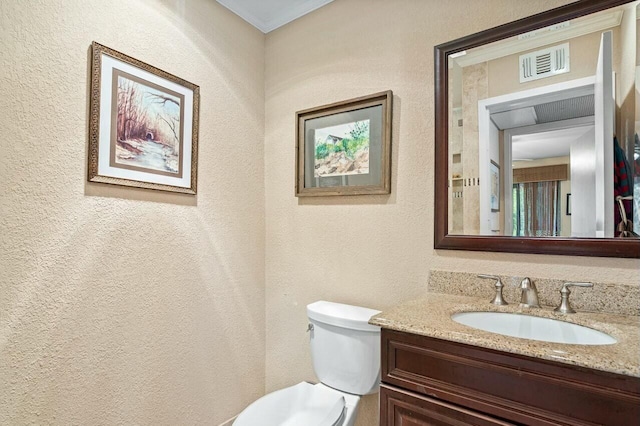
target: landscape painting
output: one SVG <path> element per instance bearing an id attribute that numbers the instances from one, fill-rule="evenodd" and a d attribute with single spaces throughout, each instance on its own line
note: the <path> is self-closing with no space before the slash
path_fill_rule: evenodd
<path id="1" fill-rule="evenodd" d="M 200 87 L 170 73 L 93 41 L 91 47 L 91 68 L 88 161 L 88 182 L 174 192 L 195 195 L 197 190 Z"/>
<path id="2" fill-rule="evenodd" d="M 370 119 L 323 128 L 315 130 L 315 158 L 314 177 L 327 177 L 369 173 Z"/>
<path id="3" fill-rule="evenodd" d="M 184 101 L 181 95 L 116 69 L 114 69 L 113 77 L 114 99 L 113 107 L 115 111 L 112 115 L 112 137 L 111 166 L 145 171 L 150 173 L 181 176 L 181 160 L 183 141 L 182 133 L 183 123 L 182 112 Z"/>

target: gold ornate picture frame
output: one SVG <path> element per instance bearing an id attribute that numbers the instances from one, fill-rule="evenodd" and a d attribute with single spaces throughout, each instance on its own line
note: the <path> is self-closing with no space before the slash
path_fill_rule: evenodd
<path id="1" fill-rule="evenodd" d="M 390 194 L 391 166 L 391 148 L 392 92 L 391 90 L 319 107 L 296 112 L 296 184 L 295 193 L 296 197 L 315 196 Z"/>
<path id="2" fill-rule="evenodd" d="M 192 194 L 196 194 L 199 120 L 199 86 L 189 82 L 136 59 L 93 41 L 92 46 L 88 181 Z"/>

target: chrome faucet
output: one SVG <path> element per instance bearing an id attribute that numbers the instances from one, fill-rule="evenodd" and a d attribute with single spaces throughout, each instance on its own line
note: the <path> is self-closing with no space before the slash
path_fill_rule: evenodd
<path id="1" fill-rule="evenodd" d="M 539 302 L 537 289 L 534 283 L 526 276 L 522 281 L 520 285 L 521 293 L 521 298 L 520 307 L 539 308 L 540 306 Z"/>

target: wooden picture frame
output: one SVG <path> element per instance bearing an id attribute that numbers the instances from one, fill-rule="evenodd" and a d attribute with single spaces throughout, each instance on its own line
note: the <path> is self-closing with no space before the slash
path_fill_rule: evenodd
<path id="1" fill-rule="evenodd" d="M 296 112 L 296 182 L 295 197 L 378 194 L 389 194 L 391 173 L 391 148 L 392 92 L 391 90 L 357 98 Z"/>
<path id="2" fill-rule="evenodd" d="M 196 194 L 199 121 L 199 86 L 189 82 L 136 59 L 97 43 L 92 42 L 88 178 L 89 182 L 95 182 L 192 194 Z"/>

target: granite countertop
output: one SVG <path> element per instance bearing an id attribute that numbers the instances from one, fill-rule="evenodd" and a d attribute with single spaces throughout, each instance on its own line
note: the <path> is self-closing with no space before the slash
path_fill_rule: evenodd
<path id="1" fill-rule="evenodd" d="M 640 317 L 602 313 L 580 312 L 573 314 L 562 314 L 554 312 L 552 308 L 521 308 L 516 304 L 504 306 L 496 306 L 483 299 L 474 297 L 435 293 L 428 293 L 426 297 L 397 305 L 372 317 L 369 323 L 388 329 L 410 333 L 502 351 L 636 377 L 640 377 Z M 561 320 L 585 326 L 602 331 L 614 337 L 618 342 L 611 345 L 581 345 L 554 343 L 505 336 L 476 329 L 457 323 L 450 318 L 452 314 L 471 311 L 485 311 L 519 313 Z"/>

